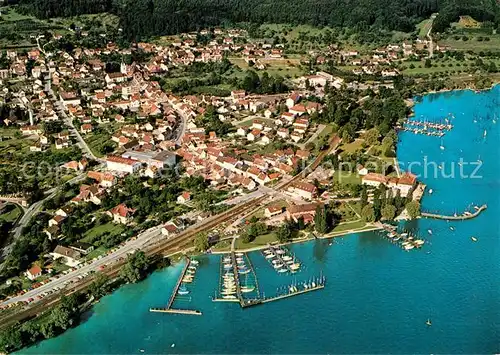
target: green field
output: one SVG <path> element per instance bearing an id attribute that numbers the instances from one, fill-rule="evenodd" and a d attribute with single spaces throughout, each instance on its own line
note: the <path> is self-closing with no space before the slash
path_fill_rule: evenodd
<path id="1" fill-rule="evenodd" d="M 455 50 L 467 51 L 469 50 L 477 52 L 481 51 L 498 50 L 500 47 L 500 34 L 490 35 L 480 33 L 472 35 L 467 33 L 468 40 L 464 41 L 461 39 L 455 39 L 452 35 L 438 43 L 443 44 L 449 46 Z M 488 37 L 490 41 L 478 41 L 478 37 L 482 36 L 483 38 Z"/>
<path id="2" fill-rule="evenodd" d="M 235 243 L 235 248 L 238 249 L 246 249 L 264 246 L 273 242 L 277 241 L 275 233 L 268 233 L 268 234 L 257 236 L 252 242 L 248 243 L 243 243 L 241 239 L 242 238 L 238 238 Z"/>
<path id="3" fill-rule="evenodd" d="M 95 226 L 85 232 L 84 237 L 80 240 L 83 242 L 92 243 L 92 241 L 98 238 L 104 234 L 109 233 L 112 235 L 116 235 L 122 233 L 125 228 L 121 225 L 110 222 L 105 224 Z"/>
<path id="4" fill-rule="evenodd" d="M 366 224 L 366 222 L 362 221 L 357 221 L 353 222 L 349 222 L 337 225 L 333 230 L 332 232 L 334 233 L 338 232 L 342 232 L 350 230 L 357 229 L 364 227 Z"/>
<path id="5" fill-rule="evenodd" d="M 0 221 L 8 222 L 12 223 L 16 221 L 21 215 L 23 213 L 21 208 L 19 206 L 12 204 L 8 204 L 0 215 Z"/>
<path id="6" fill-rule="evenodd" d="M 361 179 L 357 173 L 353 173 L 344 171 L 337 170 L 334 174 L 334 180 L 342 184 L 359 184 L 361 183 Z"/>

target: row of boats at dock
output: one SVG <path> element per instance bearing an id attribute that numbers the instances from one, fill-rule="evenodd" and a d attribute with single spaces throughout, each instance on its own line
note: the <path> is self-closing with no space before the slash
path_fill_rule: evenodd
<path id="1" fill-rule="evenodd" d="M 234 261 L 236 262 L 236 269 L 233 264 L 233 258 L 228 255 L 222 257 L 222 268 L 223 272 L 222 277 L 222 286 L 220 291 L 222 298 L 230 300 L 232 299 L 237 300 L 237 290 L 240 274 L 245 280 L 244 284 L 240 285 L 240 291 L 243 293 L 249 293 L 255 291 L 256 287 L 248 282 L 248 274 L 252 271 L 245 260 L 246 257 L 244 253 L 235 253 L 235 257 Z M 234 270 L 238 270 L 235 276 Z"/>
<path id="2" fill-rule="evenodd" d="M 262 253 L 265 258 L 278 273 L 287 273 L 285 272 L 295 273 L 299 271 L 301 264 L 297 261 L 295 256 L 290 253 L 288 249 L 280 247 L 270 247 L 263 250 Z"/>
<path id="3" fill-rule="evenodd" d="M 415 248 L 421 248 L 425 244 L 425 240 L 419 239 L 413 235 L 409 234 L 408 232 L 398 233 L 394 231 L 386 231 L 385 237 L 391 241 L 392 243 L 396 243 L 400 245 L 403 249 L 407 251 L 411 250 Z"/>
<path id="4" fill-rule="evenodd" d="M 181 296 L 188 295 L 190 292 L 187 288 L 186 284 L 191 284 L 194 280 L 199 262 L 200 261 L 194 260 L 190 260 L 188 266 L 182 279 L 182 282 L 177 292 L 177 294 Z"/>
<path id="5" fill-rule="evenodd" d="M 429 136 L 443 137 L 445 134 L 443 131 L 429 130 L 422 128 L 418 128 L 406 126 L 402 126 L 404 127 L 399 127 L 398 130 L 412 133 L 417 134 Z"/>

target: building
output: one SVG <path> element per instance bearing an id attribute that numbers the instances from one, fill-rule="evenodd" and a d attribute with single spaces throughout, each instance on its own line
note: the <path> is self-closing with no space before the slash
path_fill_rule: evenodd
<path id="1" fill-rule="evenodd" d="M 70 246 L 70 248 L 78 252 L 82 255 L 86 255 L 93 251 L 94 250 L 94 246 L 88 243 L 80 242 L 76 242 Z"/>
<path id="2" fill-rule="evenodd" d="M 75 92 L 67 92 L 61 91 L 59 97 L 60 95 L 60 101 L 64 104 L 62 105 L 67 106 L 71 105 L 74 106 L 82 104 L 80 99 Z"/>
<path id="3" fill-rule="evenodd" d="M 387 185 L 389 181 L 388 177 L 385 176 L 381 174 L 375 173 L 368 173 L 362 177 L 362 184 L 369 186 L 378 187 L 382 184 Z"/>
<path id="4" fill-rule="evenodd" d="M 108 156 L 106 159 L 107 170 L 129 173 L 132 174 L 137 172 L 141 167 L 141 162 L 133 159 L 116 156 Z"/>
<path id="5" fill-rule="evenodd" d="M 315 197 L 317 193 L 317 189 L 315 185 L 305 182 L 304 182 L 299 181 L 294 183 L 289 187 L 288 191 L 293 195 L 300 198 L 312 200 Z"/>
<path id="6" fill-rule="evenodd" d="M 283 208 L 280 206 L 269 206 L 265 208 L 264 213 L 265 217 L 269 218 L 282 213 L 283 212 Z"/>
<path id="7" fill-rule="evenodd" d="M 32 281 L 41 276 L 42 274 L 42 270 L 38 265 L 34 265 L 34 266 L 25 272 L 26 277 L 30 280 Z"/>
<path id="8" fill-rule="evenodd" d="M 81 254 L 77 251 L 63 246 L 58 245 L 51 254 L 53 256 L 54 260 L 63 259 L 63 263 L 69 267 L 73 267 L 79 264 L 80 263 L 79 259 L 81 258 Z"/>
<path id="9" fill-rule="evenodd" d="M 113 218 L 113 222 L 117 223 L 126 224 L 127 224 L 132 221 L 133 216 L 136 210 L 131 208 L 129 208 L 124 204 L 123 203 L 118 205 L 109 211 L 107 213 Z"/>
<path id="10" fill-rule="evenodd" d="M 185 191 L 177 198 L 177 203 L 181 203 L 182 204 L 187 202 L 191 200 L 191 194 L 189 192 Z"/>
<path id="11" fill-rule="evenodd" d="M 298 219 L 302 217 L 306 223 L 313 221 L 318 206 L 323 206 L 319 203 L 308 203 L 310 204 L 295 205 L 288 207 L 286 212 L 287 214 L 287 218 L 291 220 L 297 221 Z"/>

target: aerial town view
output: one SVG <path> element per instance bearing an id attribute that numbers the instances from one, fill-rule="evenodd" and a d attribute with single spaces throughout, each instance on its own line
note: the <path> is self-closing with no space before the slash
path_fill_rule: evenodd
<path id="1" fill-rule="evenodd" d="M 361 354 L 500 353 L 500 183 L 500 2 L 496 0 L 226 0 L 4 0 L 0 5 L 0 354 Z"/>

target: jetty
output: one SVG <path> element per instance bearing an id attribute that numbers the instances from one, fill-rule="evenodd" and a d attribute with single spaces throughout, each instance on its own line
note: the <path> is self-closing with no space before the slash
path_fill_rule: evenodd
<path id="1" fill-rule="evenodd" d="M 184 278 L 190 263 L 190 258 L 186 256 L 186 263 L 183 269 L 171 295 L 167 304 L 166 310 L 167 309 L 171 309 L 172 306 L 178 291 L 182 283 L 183 278 Z"/>
<path id="2" fill-rule="evenodd" d="M 474 207 L 476 211 L 472 212 L 466 211 L 459 215 L 457 214 L 452 215 L 452 216 L 440 214 L 435 214 L 426 212 L 422 212 L 421 215 L 422 217 L 429 218 L 445 220 L 466 220 L 474 218 L 478 216 L 483 211 L 487 208 L 486 204 L 483 205 L 479 207 L 477 206 Z"/>
<path id="3" fill-rule="evenodd" d="M 197 310 L 182 309 L 178 309 L 158 308 L 150 308 L 149 311 L 155 313 L 165 313 L 176 314 L 195 315 L 202 315 L 202 312 Z"/>
<path id="4" fill-rule="evenodd" d="M 409 251 L 413 249 L 418 249 L 422 247 L 425 243 L 425 241 L 414 236 L 407 232 L 399 233 L 397 231 L 397 227 L 392 225 L 380 223 L 380 227 L 382 228 L 382 236 L 388 239 L 391 243 L 396 244 L 406 251 Z"/>
<path id="5" fill-rule="evenodd" d="M 165 308 L 150 308 L 149 310 L 150 312 L 159 313 L 179 314 L 190 315 L 202 315 L 201 311 L 196 310 L 184 309 L 176 309 L 172 308 L 174 302 L 187 271 L 189 267 L 191 262 L 190 258 L 186 256 L 186 262 L 185 266 L 184 266 L 175 286 L 173 291 Z"/>

